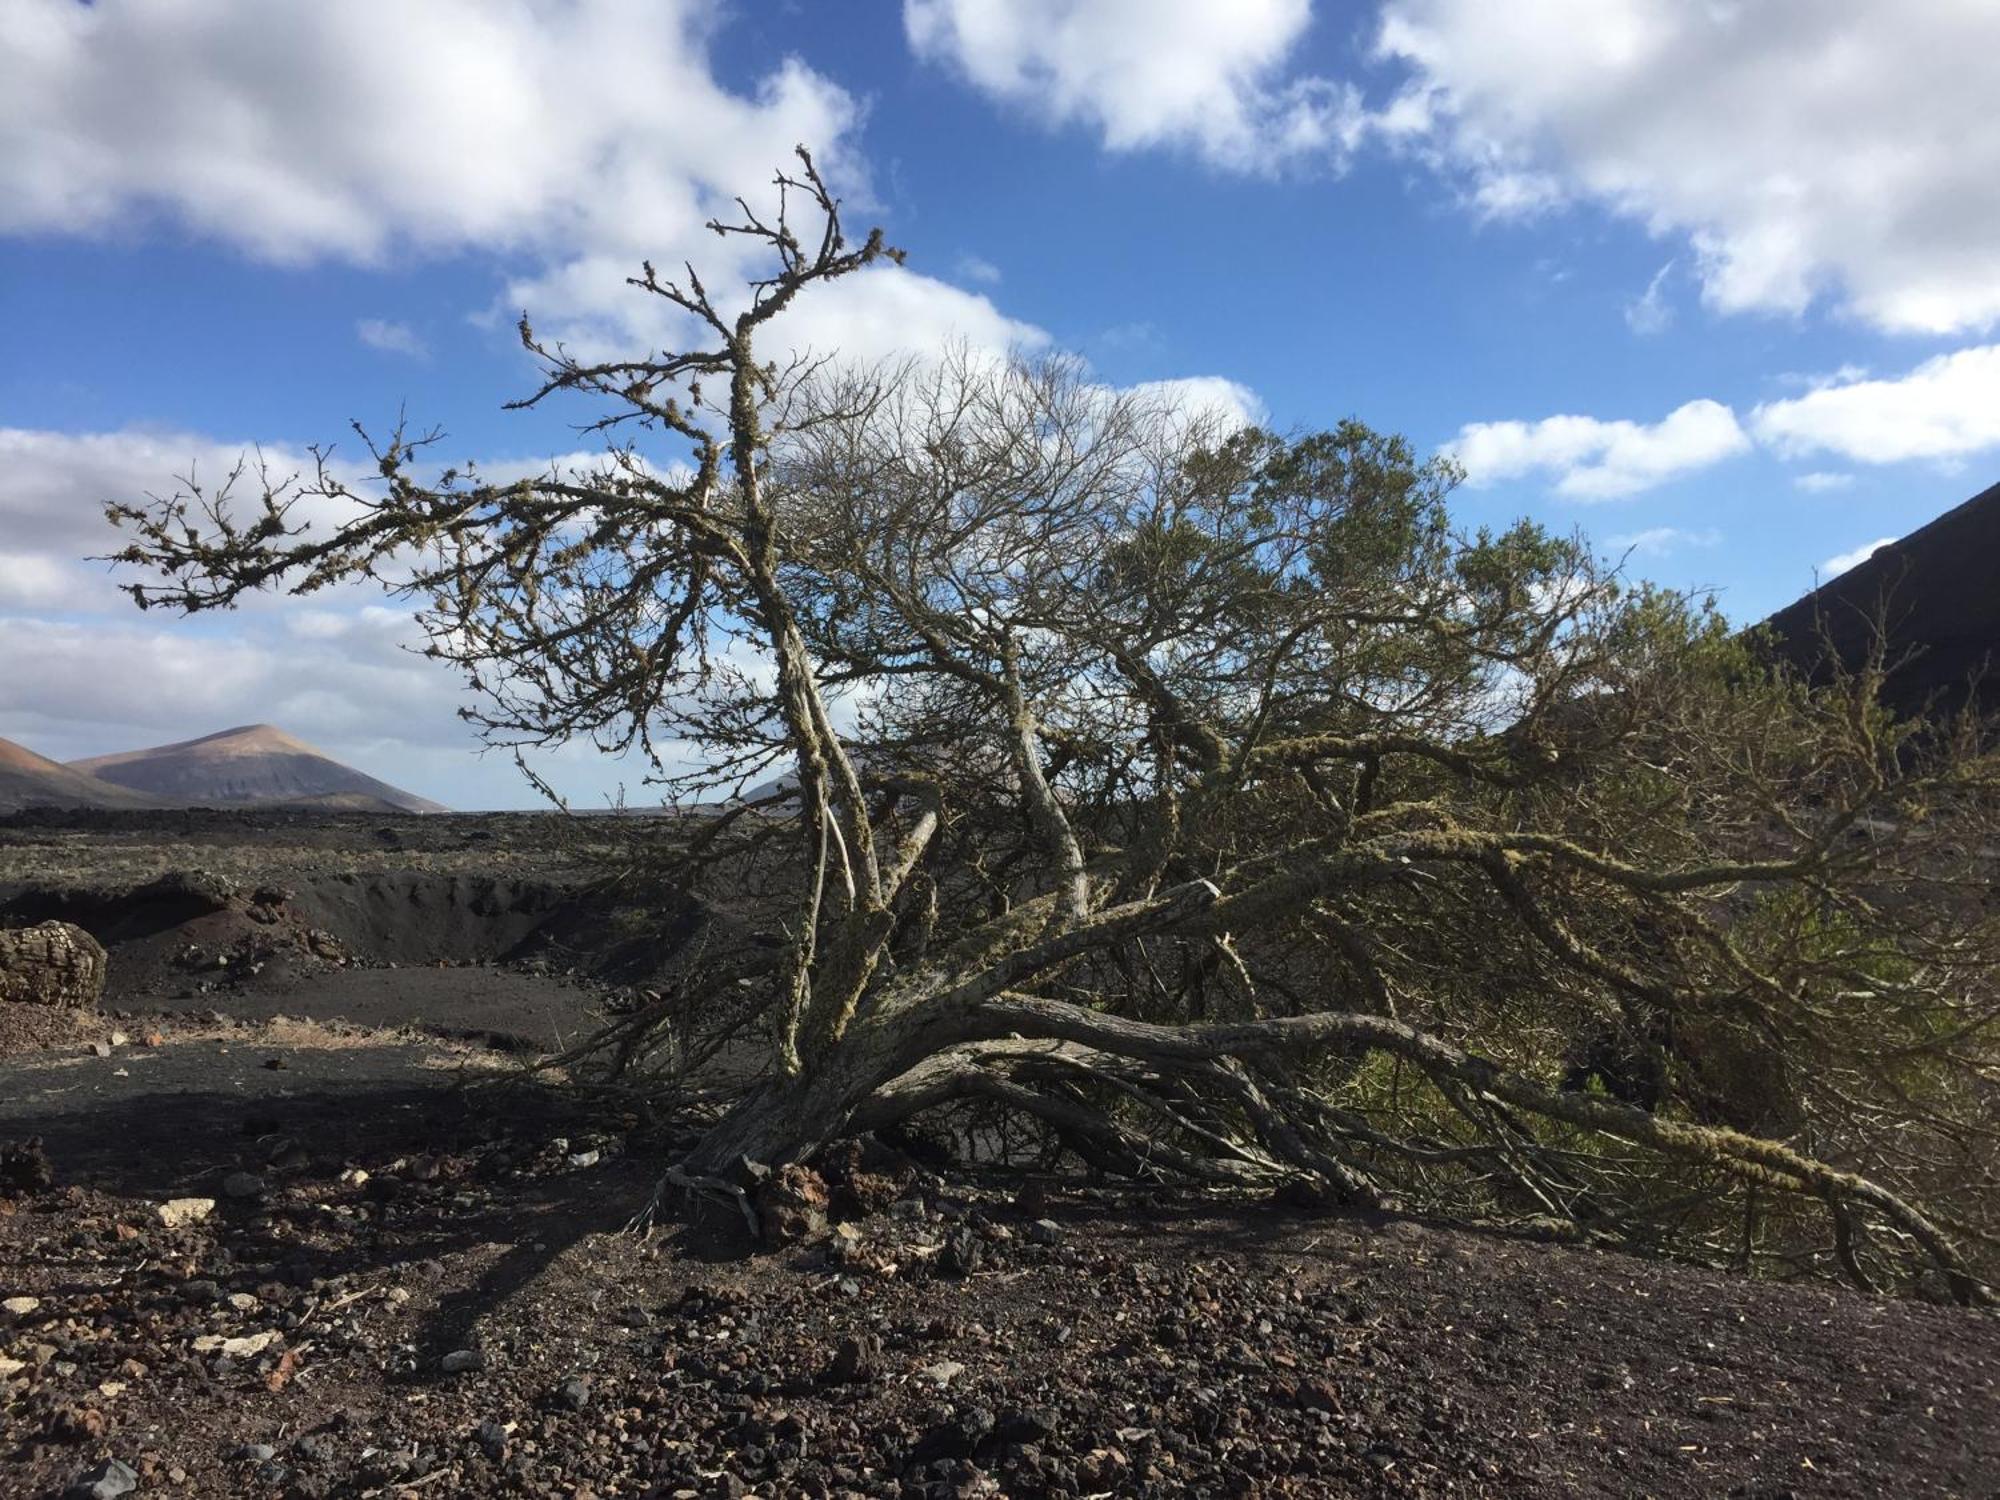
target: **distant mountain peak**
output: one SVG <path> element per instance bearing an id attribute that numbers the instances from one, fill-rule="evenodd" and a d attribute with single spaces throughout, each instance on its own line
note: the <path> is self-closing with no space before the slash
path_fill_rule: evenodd
<path id="1" fill-rule="evenodd" d="M 68 769 L 178 804 L 217 806 L 282 805 L 428 813 L 446 811 L 441 805 L 402 790 L 344 764 L 277 726 L 262 723 L 238 726 L 194 739 L 69 762 Z"/>
<path id="2" fill-rule="evenodd" d="M 37 806 L 74 807 L 141 807 L 150 805 L 149 799 L 139 793 L 76 770 L 41 755 L 13 741 L 0 738 L 0 811 Z"/>
<path id="3" fill-rule="evenodd" d="M 333 759 L 323 751 L 274 725 L 261 723 L 234 727 L 184 741 L 109 754 L 69 763 L 73 768 L 99 770 L 104 767 L 162 755 L 217 756 L 271 754 L 304 754 Z"/>
<path id="4" fill-rule="evenodd" d="M 42 772 L 52 769 L 62 769 L 60 763 L 49 759 L 11 740 L 0 738 L 0 769 L 25 772 Z"/>

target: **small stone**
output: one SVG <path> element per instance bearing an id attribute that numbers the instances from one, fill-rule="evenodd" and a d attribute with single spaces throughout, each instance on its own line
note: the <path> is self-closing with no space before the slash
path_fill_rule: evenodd
<path id="1" fill-rule="evenodd" d="M 257 1197 L 264 1192 L 265 1184 L 262 1176 L 246 1171 L 238 1171 L 228 1175 L 222 1182 L 222 1192 L 227 1197 L 240 1200 Z"/>
<path id="2" fill-rule="evenodd" d="M 197 1353 L 220 1353 L 232 1359 L 250 1358 L 262 1352 L 280 1339 L 280 1332 L 274 1329 L 247 1336 L 228 1338 L 214 1334 L 202 1335 L 193 1340 L 192 1346 Z"/>
<path id="3" fill-rule="evenodd" d="M 16 1296 L 0 1301 L 0 1309 L 15 1317 L 25 1317 L 35 1312 L 41 1306 L 40 1299 L 30 1296 Z"/>
<path id="4" fill-rule="evenodd" d="M 981 1442 L 994 1433 L 995 1416 L 984 1407 L 972 1406 L 955 1413 L 947 1420 L 936 1425 L 921 1438 L 912 1456 L 920 1463 L 971 1458 Z"/>
<path id="5" fill-rule="evenodd" d="M 16 1359 L 0 1356 L 0 1380 L 7 1379 L 27 1368 L 24 1362 Z"/>
<path id="6" fill-rule="evenodd" d="M 938 1260 L 938 1269 L 947 1276 L 966 1277 L 983 1268 L 987 1257 L 986 1246 L 970 1228 L 960 1228 L 948 1236 Z"/>
<path id="7" fill-rule="evenodd" d="M 1012 1408 L 1001 1413 L 997 1420 L 994 1435 L 1003 1442 L 1022 1443 L 1038 1443 L 1050 1436 L 1056 1429 L 1056 1417 L 1051 1409 L 1040 1407 Z"/>
<path id="8" fill-rule="evenodd" d="M 965 1366 L 957 1361 L 945 1360 L 923 1368 L 918 1374 L 941 1387 L 948 1385 L 965 1371 Z"/>
<path id="9" fill-rule="evenodd" d="M 596 1166 L 601 1159 L 601 1152 L 594 1149 L 568 1155 L 567 1162 L 571 1168 L 581 1169 Z"/>
<path id="10" fill-rule="evenodd" d="M 215 1206 L 214 1198 L 190 1198 L 173 1199 L 159 1205 L 156 1211 L 164 1227 L 177 1228 L 203 1221 L 213 1213 Z"/>
<path id="11" fill-rule="evenodd" d="M 1026 1232 L 1026 1238 L 1032 1243 L 1040 1245 L 1056 1245 L 1061 1239 L 1061 1226 L 1055 1221 L 1048 1219 L 1041 1219 L 1031 1223 Z"/>
<path id="12" fill-rule="evenodd" d="M 64 1407 L 56 1412 L 50 1422 L 50 1431 L 60 1442 L 79 1443 L 96 1441 L 105 1435 L 108 1425 L 104 1415 L 99 1409 L 88 1407 Z M 73 1366 L 66 1372 L 59 1366 L 58 1373 L 73 1372 Z"/>
<path id="13" fill-rule="evenodd" d="M 65 1500 L 118 1500 L 138 1489 L 139 1477 L 134 1469 L 117 1459 L 106 1459 L 76 1477 L 65 1493 Z"/>
<path id="14" fill-rule="evenodd" d="M 584 1410 L 590 1403 L 593 1389 L 588 1381 L 580 1377 L 572 1377 L 563 1381 L 556 1389 L 555 1400 L 558 1405 L 573 1412 Z"/>
<path id="15" fill-rule="evenodd" d="M 488 1420 L 480 1424 L 474 1436 L 482 1449 L 491 1460 L 498 1462 L 504 1457 L 511 1437 L 509 1426 L 496 1421 Z"/>
<path id="16" fill-rule="evenodd" d="M 234 1456 L 240 1461 L 261 1463 L 272 1461 L 276 1457 L 275 1449 L 271 1445 L 258 1443 L 259 1444 L 244 1444 L 236 1450 Z"/>
<path id="17" fill-rule="evenodd" d="M 259 1300 L 252 1294 L 240 1292 L 230 1294 L 227 1298 L 227 1302 L 232 1309 L 241 1313 L 248 1313 L 256 1311 L 260 1305 Z"/>
<path id="18" fill-rule="evenodd" d="M 110 1034 L 108 1041 L 112 1048 L 122 1047 L 128 1044 L 130 1038 L 121 1030 L 113 1030 Z"/>
<path id="19" fill-rule="evenodd" d="M 824 1377 L 828 1382 L 837 1384 L 862 1383 L 874 1380 L 879 1372 L 881 1346 L 879 1338 L 871 1334 L 845 1337 L 837 1347 L 832 1361 Z"/>
<path id="20" fill-rule="evenodd" d="M 440 1370 L 446 1374 L 455 1374 L 482 1369 L 485 1365 L 485 1357 L 479 1350 L 461 1349 L 446 1353 L 440 1362 Z"/>
<path id="21" fill-rule="evenodd" d="M 53 1167 L 41 1138 L 31 1137 L 25 1141 L 0 1143 L 0 1202 L 24 1198 L 54 1186 L 56 1180 Z"/>

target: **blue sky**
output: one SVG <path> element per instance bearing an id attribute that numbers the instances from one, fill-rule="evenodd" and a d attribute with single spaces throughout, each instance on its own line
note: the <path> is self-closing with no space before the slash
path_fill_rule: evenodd
<path id="1" fill-rule="evenodd" d="M 883 223 L 911 263 L 794 320 L 798 340 L 870 356 L 956 339 L 1078 351 L 1108 383 L 1185 379 L 1285 429 L 1357 417 L 1459 455 L 1472 473 L 1455 506 L 1467 526 L 1529 513 L 1752 620 L 1798 595 L 1830 561 L 1905 532 L 2000 476 L 2000 129 L 1990 108 L 2000 6 L 1956 0 L 1907 9 L 1849 0 L 1694 6 L 1679 0 L 1320 0 L 918 0 L 831 4 L 613 0 L 229 5 L 0 0 L 0 321 L 10 340 L 0 405 L 0 734 L 65 759 L 269 719 L 412 789 L 462 807 L 530 804 L 510 764 L 473 756 L 449 675 L 408 655 L 405 615 L 364 594 L 264 603 L 184 623 L 132 612 L 81 557 L 105 544 L 100 502 L 220 470 L 252 443 L 282 461 L 398 412 L 449 430 L 449 456 L 533 463 L 578 446 L 560 414 L 502 413 L 533 373 L 512 339 L 515 313 L 592 346 L 629 348 L 669 332 L 617 285 L 642 255 L 718 262 L 700 222 L 725 193 L 756 190 L 796 139 L 816 147 L 861 223 Z M 587 802 L 632 774 L 577 750 L 547 763 L 556 785 Z"/>

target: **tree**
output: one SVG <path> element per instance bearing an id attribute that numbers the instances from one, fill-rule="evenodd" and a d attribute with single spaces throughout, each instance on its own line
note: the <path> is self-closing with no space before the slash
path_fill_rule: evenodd
<path id="1" fill-rule="evenodd" d="M 1991 1198 L 1954 1177 L 1992 1171 L 1992 913 L 1967 897 L 1977 840 L 1929 834 L 1990 812 L 1992 782 L 1973 726 L 1921 733 L 1876 709 L 1868 671 L 1814 690 L 1765 665 L 1707 606 L 1625 583 L 1581 545 L 1531 526 L 1460 535 L 1444 505 L 1457 471 L 1357 422 L 1286 438 L 1097 385 L 1074 362 L 999 360 L 966 351 L 883 369 L 765 358 L 766 328 L 800 296 L 900 253 L 844 238 L 836 201 L 804 152 L 769 213 L 710 226 L 755 243 L 770 267 L 735 304 L 647 265 L 631 285 L 686 320 L 689 352 L 592 363 L 520 330 L 544 377 L 522 406 L 578 395 L 598 401 L 601 464 L 498 485 L 469 470 L 423 477 L 434 435 L 372 443 L 380 484 L 343 483 L 323 452 L 316 473 L 113 507 L 140 605 L 222 608 L 253 589 L 375 577 L 417 600 L 431 646 L 480 688 L 483 732 L 516 747 L 582 737 L 647 756 L 677 801 L 737 793 L 721 814 L 662 825 L 683 880 L 715 879 L 780 844 L 781 940 L 715 961 L 603 1039 L 633 1058 L 671 1011 L 696 1016 L 749 986 L 771 1059 L 665 1181 L 742 1196 L 741 1164 L 799 1161 L 837 1139 L 969 1100 L 1029 1121 L 1100 1169 L 1238 1185 L 1311 1184 L 1348 1199 L 1567 1221 L 1616 1239 L 1836 1262 L 1864 1284 L 1919 1264 L 1961 1301 L 1981 1298 Z M 1804 1201 L 1828 1210 L 1830 1252 L 1789 1208 Z M 670 766 L 666 746 L 694 746 L 698 770 Z M 339 514 L 315 535 L 301 502 Z"/>

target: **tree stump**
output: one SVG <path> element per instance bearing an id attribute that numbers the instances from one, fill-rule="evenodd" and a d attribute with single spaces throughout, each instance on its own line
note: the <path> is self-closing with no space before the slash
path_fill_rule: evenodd
<path id="1" fill-rule="evenodd" d="M 107 952 L 88 932 L 70 923 L 49 921 L 30 928 L 0 931 L 0 1002 L 36 1004 L 62 1009 L 91 1009 L 97 1006 L 106 982 Z"/>

